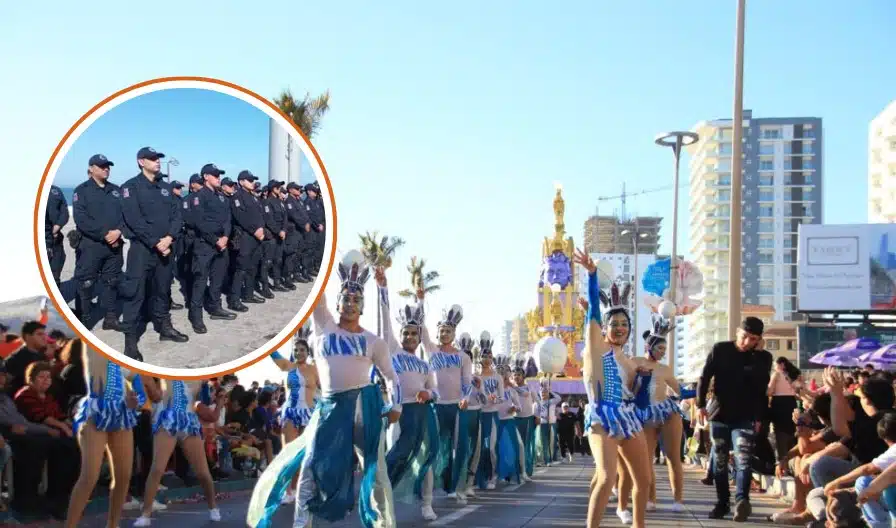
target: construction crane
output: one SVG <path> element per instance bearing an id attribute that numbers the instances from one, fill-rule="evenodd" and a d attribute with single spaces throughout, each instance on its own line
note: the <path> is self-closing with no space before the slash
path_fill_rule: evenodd
<path id="1" fill-rule="evenodd" d="M 626 208 L 627 198 L 635 196 L 640 196 L 673 189 L 674 185 L 670 184 L 665 186 L 649 189 L 644 189 L 640 191 L 629 193 L 626 190 L 625 182 L 622 183 L 622 192 L 620 195 L 608 196 L 599 196 L 596 201 L 601 202 L 615 200 L 620 200 L 621 204 L 620 219 L 626 219 Z M 689 185 L 685 183 L 686 184 L 681 184 L 679 188 L 683 188 Z M 598 215 L 597 207 L 596 205 L 595 215 Z"/>

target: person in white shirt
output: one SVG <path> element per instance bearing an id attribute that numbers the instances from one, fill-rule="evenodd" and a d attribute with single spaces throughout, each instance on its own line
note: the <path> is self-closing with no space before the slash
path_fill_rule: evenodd
<path id="1" fill-rule="evenodd" d="M 536 447 L 536 462 L 548 467 L 558 459 L 557 407 L 563 399 L 556 393 L 551 391 L 550 379 L 546 378 L 541 380 L 536 402 L 537 408 L 537 432 L 535 441 Z"/>
<path id="2" fill-rule="evenodd" d="M 443 311 L 442 317 L 438 324 L 438 345 L 432 340 L 425 324 L 422 331 L 424 355 L 435 375 L 436 387 L 440 397 L 436 405 L 436 409 L 439 423 L 440 443 L 439 453 L 435 465 L 428 471 L 424 484 L 424 496 L 434 488 L 435 475 L 439 476 L 442 488 L 449 497 L 456 499 L 459 504 L 467 504 L 465 494 L 457 493 L 458 484 L 466 468 L 466 463 L 470 455 L 469 429 L 467 421 L 468 414 L 460 412 L 466 409 L 473 397 L 472 360 L 455 347 L 456 328 L 464 316 L 460 305 L 454 305 Z M 424 292 L 418 291 L 418 299 L 423 300 Z"/>
<path id="3" fill-rule="evenodd" d="M 486 398 L 482 391 L 482 384 L 479 375 L 480 364 L 479 366 L 478 351 L 474 357 L 474 342 L 470 335 L 465 331 L 458 340 L 456 345 L 473 363 L 472 390 L 466 409 L 459 411 L 467 425 L 468 455 L 465 459 L 460 460 L 461 468 L 457 489 L 457 493 L 467 498 L 476 498 L 474 487 L 475 471 L 478 466 L 480 458 L 481 430 L 481 409 L 486 402 Z"/>
<path id="4" fill-rule="evenodd" d="M 517 426 L 521 443 L 520 448 L 520 463 L 523 469 L 521 477 L 523 481 L 531 481 L 534 470 L 535 457 L 536 401 L 536 396 L 526 382 L 525 371 L 528 360 L 528 355 L 515 359 L 513 371 L 513 384 L 519 403 L 519 411 L 516 417 Z"/>
<path id="5" fill-rule="evenodd" d="M 512 367 L 511 360 L 508 356 L 499 354 L 495 356 L 495 366 L 503 380 L 504 393 L 502 401 L 497 404 L 498 420 L 497 445 L 497 478 L 507 482 L 513 481 L 521 484 L 522 465 L 520 461 L 521 457 L 520 439 L 515 418 L 520 409 L 520 405 L 518 397 L 511 380 Z M 494 482 L 489 484 L 489 489 L 494 489 Z"/>
<path id="6" fill-rule="evenodd" d="M 384 340 L 360 326 L 359 320 L 364 308 L 364 286 L 369 277 L 369 269 L 358 264 L 342 262 L 338 266 L 341 288 L 337 300 L 338 322 L 334 320 L 323 297 L 312 312 L 314 332 L 309 345 L 314 354 L 322 394 L 300 439 L 286 445 L 261 476 L 254 489 L 247 513 L 247 524 L 253 528 L 270 526 L 271 519 L 286 492 L 291 476 L 299 470 L 294 527 L 309 527 L 312 515 L 330 522 L 337 522 L 354 508 L 354 461 L 356 455 L 361 465 L 361 479 L 359 495 L 361 524 L 366 528 L 392 528 L 396 525 L 392 493 L 385 457 L 384 413 L 393 424 L 400 418 L 400 411 L 394 407 L 402 401 L 399 380 L 393 368 L 388 346 Z M 371 371 L 375 365 L 388 384 L 391 406 L 384 406 L 381 390 L 371 379 Z"/>
<path id="7" fill-rule="evenodd" d="M 480 442 L 478 462 L 476 465 L 475 482 L 480 489 L 494 489 L 496 480 L 497 460 L 498 419 L 499 408 L 505 401 L 504 397 L 505 389 L 503 377 L 495 369 L 492 349 L 493 345 L 493 340 L 488 332 L 483 332 L 480 337 L 479 352 L 477 359 L 480 370 L 478 376 L 480 380 L 480 391 L 485 397 L 480 417 Z M 472 482 L 467 482 L 472 488 Z"/>
<path id="8" fill-rule="evenodd" d="M 421 329 L 424 323 L 423 306 L 404 306 L 398 313 L 399 333 L 396 339 L 391 323 L 388 287 L 384 268 L 376 268 L 375 277 L 378 287 L 378 297 L 382 314 L 381 337 L 385 339 L 392 353 L 392 364 L 400 384 L 402 397 L 400 420 L 389 427 L 386 463 L 395 499 L 405 502 L 422 501 L 422 517 L 428 521 L 436 520 L 437 516 L 432 508 L 432 493 L 423 486 L 425 477 L 436 458 L 439 439 L 437 418 L 434 405 L 438 398 L 435 383 L 435 377 L 427 362 L 414 354 L 421 343 Z"/>

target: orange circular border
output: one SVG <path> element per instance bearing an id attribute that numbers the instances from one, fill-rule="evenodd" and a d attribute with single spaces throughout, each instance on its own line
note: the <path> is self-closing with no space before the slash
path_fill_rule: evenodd
<path id="1" fill-rule="evenodd" d="M 269 356 L 278 348 L 282 347 L 298 329 L 302 327 L 317 304 L 321 301 L 335 262 L 337 242 L 337 213 L 333 189 L 324 164 L 319 154 L 309 139 L 293 121 L 273 103 L 253 91 L 230 82 L 208 77 L 188 76 L 174 76 L 153 79 L 135 84 L 116 92 L 100 101 L 78 119 L 70 128 L 56 146 L 45 168 L 40 181 L 34 207 L 33 222 L 34 237 L 33 241 L 35 254 L 40 275 L 49 297 L 59 314 L 76 334 L 96 351 L 111 361 L 118 362 L 94 344 L 73 325 L 53 295 L 41 261 L 38 227 L 38 215 L 42 189 L 52 166 L 62 147 L 78 127 L 89 117 L 108 103 L 122 95 L 147 86 L 176 81 L 204 82 L 226 87 L 243 93 L 262 103 L 284 118 L 293 128 L 298 135 L 303 138 L 316 159 L 328 188 L 333 219 L 331 228 L 333 240 L 329 261 L 322 286 L 309 311 L 291 331 L 289 336 L 274 346 L 269 351 L 239 367 L 220 372 L 213 375 L 168 377 L 140 369 L 132 368 L 126 365 L 121 366 L 147 376 L 165 379 L 196 380 L 205 380 L 222 376 L 243 370 L 261 361 Z"/>

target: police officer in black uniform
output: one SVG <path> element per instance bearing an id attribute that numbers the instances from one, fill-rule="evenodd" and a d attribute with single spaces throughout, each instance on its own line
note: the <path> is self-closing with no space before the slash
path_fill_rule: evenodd
<path id="1" fill-rule="evenodd" d="M 174 246 L 175 264 L 175 275 L 178 280 L 183 298 L 187 299 L 186 284 L 187 279 L 182 272 L 182 263 L 186 250 L 186 227 L 182 227 L 181 233 L 175 240 Z M 186 215 L 187 203 L 184 194 L 184 185 L 176 179 L 170 182 L 173 196 L 180 201 L 182 209 L 182 216 Z M 176 310 L 184 309 L 184 305 L 175 302 L 172 297 L 170 301 L 170 310 Z"/>
<path id="2" fill-rule="evenodd" d="M 310 267 L 309 272 L 311 276 L 316 277 L 322 262 L 325 242 L 325 218 L 323 202 L 320 197 L 320 189 L 316 181 L 305 186 L 306 196 L 305 203 L 307 212 L 311 221 L 311 245 L 313 249 L 308 264 Z"/>
<path id="3" fill-rule="evenodd" d="M 171 322 L 169 305 L 174 263 L 173 254 L 173 244 L 182 227 L 181 204 L 172 195 L 170 185 L 159 179 L 160 159 L 165 156 L 150 147 L 142 147 L 137 154 L 137 162 L 141 172 L 121 186 L 123 216 L 130 245 L 127 257 L 122 325 L 125 336 L 125 355 L 143 361 L 137 345 L 146 325 L 144 310 L 149 316 L 162 341 L 188 342 L 188 337 L 174 328 Z"/>
<path id="4" fill-rule="evenodd" d="M 190 194 L 188 220 L 191 224 L 196 237 L 193 245 L 192 268 L 192 289 L 190 297 L 189 318 L 195 332 L 199 334 L 208 333 L 203 321 L 203 306 L 212 320 L 233 320 L 237 315 L 223 309 L 221 303 L 221 295 L 228 265 L 228 242 L 231 235 L 231 206 L 229 201 L 220 190 L 220 178 L 226 172 L 211 164 L 204 165 L 199 174 L 203 177 L 205 184 L 199 191 Z"/>
<path id="5" fill-rule="evenodd" d="M 296 182 L 290 182 L 287 186 L 287 191 L 284 203 L 286 207 L 288 220 L 286 245 L 284 247 L 284 276 L 294 282 L 307 283 L 313 281 L 303 266 L 307 247 L 311 247 L 306 243 L 306 234 L 311 230 L 310 221 L 304 205 L 300 198 L 301 194 L 301 188 Z"/>
<path id="6" fill-rule="evenodd" d="M 76 311 L 81 322 L 90 329 L 95 321 L 91 319 L 93 304 L 92 299 L 101 280 L 100 306 L 104 311 L 103 330 L 119 330 L 117 301 L 123 266 L 124 226 L 120 188 L 108 181 L 111 168 L 115 164 L 101 154 L 94 154 L 88 161 L 88 179 L 75 188 L 73 195 L 73 215 L 78 236 L 74 277 L 78 290 L 76 301 Z"/>
<path id="7" fill-rule="evenodd" d="M 61 229 L 68 223 L 70 216 L 67 203 L 62 191 L 59 187 L 52 185 L 50 191 L 45 212 L 45 240 L 51 273 L 56 284 L 62 283 L 60 277 L 66 258 L 64 247 L 64 237 Z"/>
<path id="8" fill-rule="evenodd" d="M 235 271 L 232 278 L 232 283 L 228 298 L 228 306 L 232 309 L 241 302 L 245 303 L 264 303 L 264 299 L 254 295 L 257 274 L 262 255 L 261 242 L 264 238 L 264 214 L 263 207 L 259 199 L 253 193 L 257 177 L 247 170 L 239 172 L 238 179 L 238 188 L 232 199 L 232 212 L 234 225 L 239 231 L 239 248 Z"/>
<path id="9" fill-rule="evenodd" d="M 186 306 L 190 306 L 190 298 L 192 291 L 193 271 L 192 273 L 193 249 L 197 237 L 194 228 L 195 222 L 190 218 L 191 212 L 189 204 L 191 197 L 203 188 L 203 180 L 198 173 L 193 173 L 188 181 L 189 194 L 181 200 L 181 210 L 184 225 L 182 230 L 183 238 L 182 251 L 177 260 L 177 274 L 181 287 L 181 292 Z"/>
<path id="10" fill-rule="evenodd" d="M 237 300 L 236 304 L 231 303 L 233 287 L 233 276 L 236 270 L 237 259 L 239 254 L 239 240 L 241 235 L 241 231 L 233 222 L 232 207 L 233 209 L 233 201 L 237 188 L 237 184 L 228 177 L 224 177 L 221 181 L 220 191 L 226 198 L 231 210 L 231 222 L 232 224 L 231 235 L 228 241 L 228 261 L 227 270 L 224 283 L 222 290 L 227 298 L 227 309 L 238 312 L 244 312 L 248 311 L 248 307 L 244 305 L 241 301 Z M 241 292 L 236 297 L 241 297 Z"/>
<path id="11" fill-rule="evenodd" d="M 290 283 L 283 281 L 282 268 L 284 249 L 287 233 L 287 210 L 281 196 L 283 182 L 274 180 L 268 183 L 268 195 L 265 201 L 266 209 L 266 225 L 272 234 L 272 238 L 268 256 L 270 257 L 269 273 L 273 282 L 272 291 L 281 292 L 296 288 Z"/>

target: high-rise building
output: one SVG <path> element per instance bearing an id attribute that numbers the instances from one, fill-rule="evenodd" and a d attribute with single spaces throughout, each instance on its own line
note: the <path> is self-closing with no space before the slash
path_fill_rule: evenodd
<path id="1" fill-rule="evenodd" d="M 869 172 L 868 190 L 869 202 L 869 223 L 896 223 L 896 100 L 894 100 L 877 116 L 872 120 L 869 129 L 869 158 L 868 162 Z"/>
<path id="2" fill-rule="evenodd" d="M 591 254 L 634 254 L 634 241 L 632 233 L 638 233 L 642 235 L 638 240 L 638 253 L 648 255 L 656 255 L 660 240 L 659 235 L 662 221 L 661 217 L 636 217 L 628 219 L 621 219 L 616 216 L 592 216 L 585 221 L 584 228 L 584 252 Z"/>
<path id="3" fill-rule="evenodd" d="M 797 288 L 797 245 L 799 224 L 822 223 L 823 139 L 821 119 L 808 117 L 780 118 L 753 118 L 751 110 L 745 110 L 743 123 L 742 222 L 742 246 L 736 250 L 741 251 L 743 304 L 773 306 L 777 320 L 792 320 L 801 318 L 795 311 Z M 732 123 L 730 119 L 698 122 L 691 130 L 699 134 L 700 140 L 689 147 L 690 195 L 690 256 L 704 275 L 704 304 L 686 319 L 689 339 L 689 361 L 702 361 L 713 343 L 728 338 L 727 324 L 732 145 Z"/>
<path id="4" fill-rule="evenodd" d="M 495 347 L 493 351 L 494 354 L 499 354 L 510 355 L 511 349 L 511 340 L 513 328 L 513 320 L 506 320 L 502 322 L 498 337 L 495 343 Z"/>
<path id="5" fill-rule="evenodd" d="M 511 321 L 510 346 L 510 354 L 528 353 L 530 346 L 528 336 L 528 327 L 525 317 L 519 316 Z"/>

